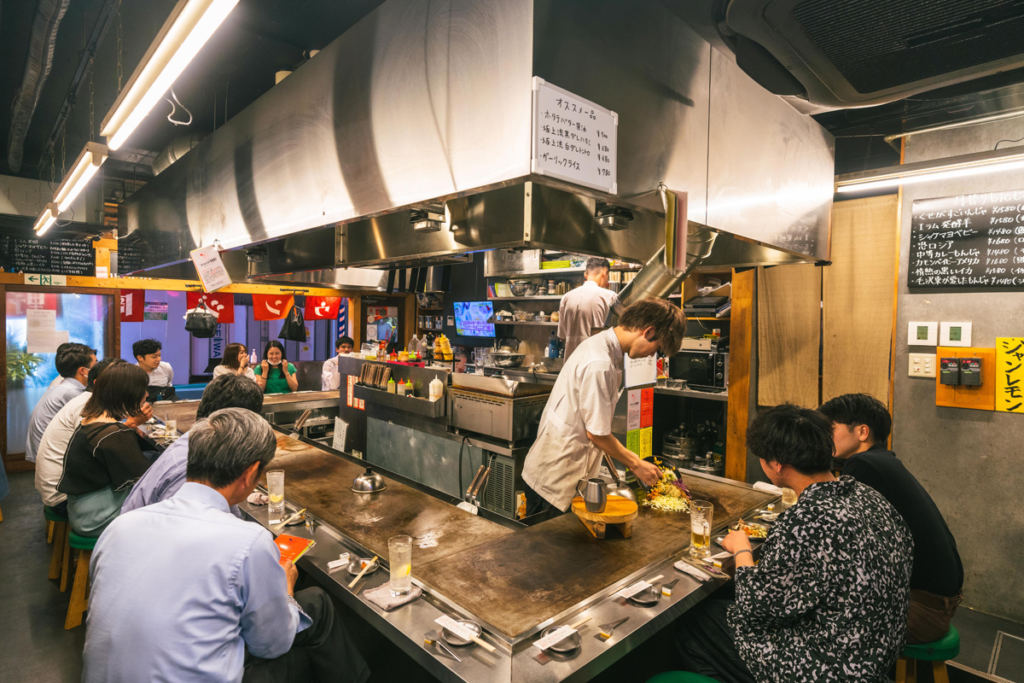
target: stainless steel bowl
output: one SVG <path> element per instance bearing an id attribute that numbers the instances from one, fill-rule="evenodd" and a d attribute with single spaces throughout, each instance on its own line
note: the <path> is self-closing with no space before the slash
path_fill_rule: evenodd
<path id="1" fill-rule="evenodd" d="M 527 295 L 527 290 L 532 284 L 527 280 L 509 280 L 508 283 L 513 295 L 518 297 Z M 536 286 L 534 284 L 534 290 L 536 290 Z"/>
<path id="2" fill-rule="evenodd" d="M 441 633 L 441 637 L 447 644 L 458 647 L 466 646 L 472 643 L 472 640 L 467 640 L 444 628 Z M 483 630 L 479 623 L 468 620 L 455 620 L 460 624 L 473 633 L 479 638 Z"/>
<path id="3" fill-rule="evenodd" d="M 373 472 L 371 468 L 367 468 L 365 472 L 354 479 L 352 489 L 353 492 L 366 494 L 379 492 L 386 489 L 386 483 L 382 476 Z"/>
<path id="4" fill-rule="evenodd" d="M 517 352 L 505 351 L 491 351 L 491 356 L 493 365 L 500 368 L 514 368 L 519 367 L 523 364 L 526 354 Z"/>

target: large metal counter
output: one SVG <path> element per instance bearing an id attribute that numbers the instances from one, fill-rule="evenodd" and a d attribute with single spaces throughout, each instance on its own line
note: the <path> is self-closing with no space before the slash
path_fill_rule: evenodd
<path id="1" fill-rule="evenodd" d="M 325 411 L 330 410 L 336 417 L 339 397 L 339 391 L 299 391 L 287 393 L 265 395 L 261 413 L 273 424 L 288 424 L 294 422 L 293 413 L 295 417 L 306 409 Z M 154 415 L 161 420 L 177 420 L 177 430 L 183 433 L 190 429 L 196 418 L 196 414 L 200 400 L 184 400 L 182 401 L 158 401 L 153 405 Z"/>
<path id="2" fill-rule="evenodd" d="M 689 544 L 689 516 L 685 513 L 664 513 L 643 508 L 634 523 L 632 538 L 595 539 L 571 513 L 527 528 L 514 522 L 485 520 L 385 474 L 389 488 L 378 494 L 357 494 L 350 490 L 352 479 L 362 471 L 363 462 L 303 440 L 280 436 L 277 455 L 269 467 L 285 469 L 285 496 L 290 508 L 306 508 L 319 525 L 313 533 L 319 543 L 299 563 L 303 569 L 436 676 L 445 681 L 587 681 L 712 592 L 720 582 L 701 583 L 672 568 Z M 424 590 L 424 598 L 387 613 L 361 596 L 363 591 L 387 582 L 387 538 L 400 532 L 414 537 L 413 578 Z M 714 501 L 716 531 L 776 498 L 739 483 L 694 473 L 685 477 L 694 496 Z M 436 628 L 435 619 L 442 615 L 472 619 L 484 625 L 486 639 L 498 649 L 493 655 L 475 646 L 458 651 L 461 663 L 422 643 L 426 632 Z M 585 616 L 592 618 L 581 629 L 583 644 L 573 655 L 541 654 L 532 644 L 540 630 L 552 624 L 569 623 Z M 615 594 L 635 581 L 662 574 L 665 581 L 680 579 L 671 596 L 650 607 L 635 606 Z M 329 572 L 326 563 L 343 551 L 382 557 L 383 568 L 348 590 L 350 576 L 343 570 Z M 607 642 L 596 637 L 598 625 L 630 617 Z M 242 506 L 255 520 L 267 525 L 267 509 Z M 309 536 L 303 527 L 292 527 L 289 533 Z"/>

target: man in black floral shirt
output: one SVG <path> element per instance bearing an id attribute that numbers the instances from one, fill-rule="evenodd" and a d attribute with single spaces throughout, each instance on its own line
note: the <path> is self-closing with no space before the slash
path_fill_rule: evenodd
<path id="1" fill-rule="evenodd" d="M 774 484 L 791 488 L 799 494 L 799 501 L 781 515 L 763 544 L 760 564 L 754 566 L 749 538 L 743 532 L 730 532 L 723 545 L 736 556 L 735 600 L 709 599 L 680 618 L 679 648 L 686 668 L 728 683 L 883 682 L 905 643 L 913 544 L 909 529 L 894 508 L 880 494 L 848 477 L 835 478 L 830 471 L 834 449 L 831 424 L 818 412 L 784 404 L 760 414 L 748 431 L 747 448 L 760 458 L 762 469 Z"/>

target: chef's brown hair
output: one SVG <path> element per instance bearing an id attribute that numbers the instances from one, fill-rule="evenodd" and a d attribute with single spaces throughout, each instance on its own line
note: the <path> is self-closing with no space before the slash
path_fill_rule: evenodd
<path id="1" fill-rule="evenodd" d="M 659 351 L 666 356 L 674 355 L 680 349 L 686 326 L 686 316 L 680 308 L 663 299 L 647 299 L 633 304 L 624 309 L 619 319 L 618 326 L 631 331 L 642 331 L 653 326 L 655 333 L 655 339 L 659 344 Z"/>

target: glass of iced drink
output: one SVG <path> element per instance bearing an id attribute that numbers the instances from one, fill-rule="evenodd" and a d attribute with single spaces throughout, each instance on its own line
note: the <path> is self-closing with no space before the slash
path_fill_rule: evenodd
<path id="1" fill-rule="evenodd" d="M 278 523 L 282 519 L 285 508 L 284 499 L 284 470 L 277 469 L 266 471 L 267 485 L 269 504 L 268 508 L 269 514 L 269 520 L 271 524 Z"/>
<path id="2" fill-rule="evenodd" d="M 711 529 L 713 514 L 713 504 L 707 501 L 695 500 L 690 503 L 691 529 L 691 539 L 689 554 L 693 557 L 701 558 L 710 556 Z"/>
<path id="3" fill-rule="evenodd" d="M 395 597 L 408 595 L 412 589 L 411 573 L 412 537 L 405 535 L 397 535 L 388 540 L 390 572 L 390 594 Z"/>

